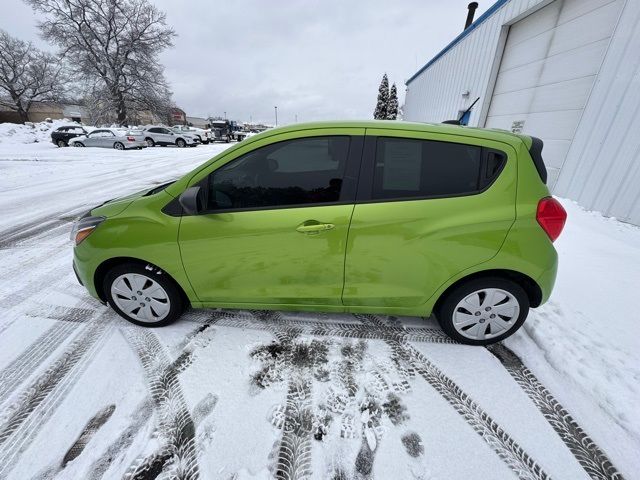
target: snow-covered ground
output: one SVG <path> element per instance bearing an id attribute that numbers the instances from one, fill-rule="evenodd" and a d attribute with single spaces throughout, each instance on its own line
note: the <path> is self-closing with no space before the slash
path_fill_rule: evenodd
<path id="1" fill-rule="evenodd" d="M 182 478 L 189 479 L 308 478 L 357 479 L 560 478 L 640 478 L 640 340 L 640 320 L 636 292 L 640 283 L 640 229 L 584 211 L 568 200 L 569 223 L 557 244 L 562 263 L 552 301 L 532 312 L 523 329 L 502 345 L 487 349 L 450 343 L 431 319 L 268 312 L 193 312 L 169 327 L 151 330 L 134 327 L 88 296 L 72 275 L 68 234 L 73 216 L 102 201 L 174 178 L 221 151 L 227 145 L 209 145 L 190 149 L 160 148 L 121 152 L 104 149 L 59 149 L 45 142 L 28 144 L 4 141 L 0 147 L 0 479 L 49 479 Z"/>

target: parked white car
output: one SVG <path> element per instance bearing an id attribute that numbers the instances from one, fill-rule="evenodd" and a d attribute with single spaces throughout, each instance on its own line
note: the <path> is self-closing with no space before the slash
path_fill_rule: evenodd
<path id="1" fill-rule="evenodd" d="M 200 143 L 204 144 L 208 144 L 212 139 L 212 135 L 210 131 L 195 127 L 181 126 L 175 126 L 171 128 L 174 130 L 174 131 L 190 135 L 196 138 Z"/>
<path id="2" fill-rule="evenodd" d="M 87 134 L 72 138 L 68 142 L 69 146 L 80 147 L 92 147 L 113 148 L 118 150 L 133 149 L 141 149 L 147 147 L 141 130 L 131 130 L 111 128 L 100 128 L 94 130 Z"/>
<path id="3" fill-rule="evenodd" d="M 144 129 L 144 139 L 148 147 L 152 147 L 156 145 L 164 146 L 173 145 L 180 147 L 192 146 L 196 146 L 198 142 L 196 141 L 194 137 L 189 134 L 174 131 L 168 127 L 158 126 L 154 126 Z"/>

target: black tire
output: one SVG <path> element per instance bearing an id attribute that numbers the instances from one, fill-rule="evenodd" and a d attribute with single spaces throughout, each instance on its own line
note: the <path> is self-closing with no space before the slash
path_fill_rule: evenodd
<path id="1" fill-rule="evenodd" d="M 180 138 L 176 140 L 176 146 L 180 148 L 184 148 L 186 145 L 186 141 Z"/>
<path id="2" fill-rule="evenodd" d="M 125 263 L 116 266 L 107 272 L 104 278 L 103 286 L 103 290 L 108 303 L 112 307 L 115 312 L 128 321 L 136 325 L 153 328 L 165 326 L 171 324 L 181 316 L 185 309 L 185 305 L 180 290 L 167 273 L 154 266 L 135 263 Z M 154 322 L 144 322 L 132 317 L 119 308 L 112 296 L 111 287 L 114 281 L 123 274 L 135 274 L 142 275 L 151 279 L 161 286 L 167 294 L 170 308 L 168 313 L 162 320 Z"/>
<path id="3" fill-rule="evenodd" d="M 85 145 L 81 142 L 77 141 L 79 142 L 74 142 L 73 145 L 75 147 L 84 147 Z"/>
<path id="4" fill-rule="evenodd" d="M 509 279 L 498 277 L 482 277 L 462 283 L 447 293 L 434 313 L 443 331 L 451 338 L 461 343 L 471 345 L 488 345 L 501 341 L 516 332 L 522 325 L 527 317 L 530 306 L 528 295 L 520 285 Z M 503 333 L 494 337 L 483 339 L 472 339 L 460 333 L 454 326 L 454 310 L 463 299 L 477 291 L 490 288 L 500 289 L 512 295 L 519 305 L 519 314 L 510 327 Z"/>
<path id="5" fill-rule="evenodd" d="M 150 147 L 154 147 L 155 145 L 155 143 L 153 139 L 148 137 L 144 139 L 146 140 L 147 146 Z"/>
<path id="6" fill-rule="evenodd" d="M 61 147 L 66 147 L 69 145 L 63 140 L 58 140 L 56 143 L 58 147 L 63 148 Z"/>
<path id="7" fill-rule="evenodd" d="M 120 142 L 115 142 L 113 148 L 117 150 L 125 150 L 125 149 L 124 145 Z"/>

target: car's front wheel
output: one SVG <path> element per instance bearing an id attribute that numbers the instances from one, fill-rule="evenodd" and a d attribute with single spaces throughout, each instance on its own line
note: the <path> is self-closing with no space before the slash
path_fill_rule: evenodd
<path id="1" fill-rule="evenodd" d="M 73 142 L 73 146 L 76 147 L 83 147 L 85 146 L 82 142 L 76 141 L 77 142 Z"/>
<path id="2" fill-rule="evenodd" d="M 486 345 L 498 342 L 511 335 L 521 327 L 527 317 L 530 305 L 528 296 L 524 289 L 517 283 L 508 279 L 496 277 L 485 277 L 471 280 L 463 283 L 451 290 L 439 305 L 435 314 L 442 328 L 450 337 L 462 343 L 474 345 Z"/>
<path id="3" fill-rule="evenodd" d="M 67 143 L 63 140 L 58 140 L 57 142 L 57 146 L 63 148 L 61 147 L 66 147 L 67 145 Z"/>
<path id="4" fill-rule="evenodd" d="M 120 316 L 137 325 L 149 327 L 159 327 L 167 325 L 179 318 L 185 308 L 179 289 L 166 273 L 156 267 L 149 265 L 144 266 L 136 263 L 126 263 L 115 267 L 108 272 L 104 281 L 104 290 L 109 304 Z"/>

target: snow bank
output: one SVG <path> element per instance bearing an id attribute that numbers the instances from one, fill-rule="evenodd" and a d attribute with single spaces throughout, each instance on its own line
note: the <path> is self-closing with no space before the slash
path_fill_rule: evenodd
<path id="1" fill-rule="evenodd" d="M 49 122 L 43 122 L 35 123 L 29 122 L 25 124 L 4 123 L 0 123 L 0 143 L 7 144 L 26 144 L 51 141 L 50 135 L 51 131 L 65 125 L 77 125 L 77 123 L 67 119 L 60 119 Z"/>

